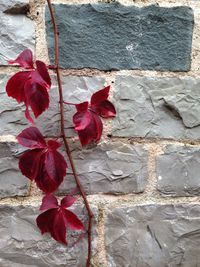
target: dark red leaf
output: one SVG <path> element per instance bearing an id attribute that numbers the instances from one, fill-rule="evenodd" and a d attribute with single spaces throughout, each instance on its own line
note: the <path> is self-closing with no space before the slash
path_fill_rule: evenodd
<path id="1" fill-rule="evenodd" d="M 48 143 L 48 147 L 53 150 L 56 150 L 62 145 L 58 142 L 53 140 L 49 140 Z"/>
<path id="2" fill-rule="evenodd" d="M 83 130 L 90 124 L 92 119 L 92 115 L 90 111 L 87 111 L 81 112 L 80 111 L 76 113 L 73 117 L 73 122 L 75 126 L 75 130 L 78 131 Z"/>
<path id="3" fill-rule="evenodd" d="M 76 215 L 72 212 L 68 210 L 64 210 L 65 218 L 67 226 L 72 230 L 80 230 L 84 229 L 84 227 L 82 223 Z"/>
<path id="4" fill-rule="evenodd" d="M 19 72 L 12 76 L 8 81 L 6 87 L 6 91 L 9 97 L 11 97 L 17 100 L 18 103 L 26 101 L 25 100 L 24 88 L 26 81 L 30 79 L 30 73 L 32 72 L 28 72 L 22 71 L 23 72 Z"/>
<path id="5" fill-rule="evenodd" d="M 57 209 L 50 209 L 46 211 L 39 215 L 36 220 L 38 228 L 40 229 L 42 234 L 47 233 L 45 232 L 50 232 L 51 230 L 52 225 L 51 227 L 52 223 L 53 224 L 54 217 L 57 211 Z"/>
<path id="6" fill-rule="evenodd" d="M 33 66 L 33 55 L 31 50 L 29 49 L 25 49 L 15 60 L 11 60 L 7 62 L 10 64 L 15 64 L 15 63 L 19 64 L 22 67 L 26 69 L 31 69 L 35 68 Z"/>
<path id="7" fill-rule="evenodd" d="M 39 70 L 35 70 L 31 72 L 31 82 L 34 83 L 38 84 L 46 89 L 49 89 L 49 86 L 46 82 L 41 76 L 38 71 Z"/>
<path id="8" fill-rule="evenodd" d="M 42 203 L 40 209 L 41 211 L 50 209 L 57 208 L 59 207 L 57 199 L 54 195 L 50 194 L 46 195 L 45 195 L 42 200 Z"/>
<path id="9" fill-rule="evenodd" d="M 20 159 L 19 165 L 20 169 L 24 175 L 30 179 L 35 181 L 37 185 L 43 192 L 48 193 L 55 191 L 62 182 L 64 177 L 66 173 L 67 164 L 63 156 L 57 150 L 60 145 L 57 141 L 49 140 L 47 144 L 39 130 L 35 127 L 29 127 L 21 132 L 17 137 L 18 142 L 22 145 L 26 147 L 32 148 L 32 150 L 24 153 Z"/>
<path id="10" fill-rule="evenodd" d="M 32 83 L 30 79 L 29 81 L 26 82 L 25 87 L 25 92 L 26 100 L 25 104 L 31 107 L 32 110 L 36 118 L 44 111 L 49 107 L 49 96 L 47 90 L 39 84 L 37 83 Z"/>
<path id="11" fill-rule="evenodd" d="M 91 110 L 100 116 L 104 118 L 108 118 L 115 117 L 116 113 L 116 111 L 114 105 L 108 100 L 106 100 L 101 102 L 97 105 L 93 106 L 91 106 Z"/>
<path id="12" fill-rule="evenodd" d="M 49 75 L 48 70 L 45 63 L 41 61 L 37 60 L 36 63 L 37 70 L 40 75 L 47 84 L 48 84 L 49 88 L 51 87 L 51 79 Z"/>
<path id="13" fill-rule="evenodd" d="M 79 138 L 82 145 L 83 146 L 90 144 L 91 142 L 98 143 L 100 139 L 102 134 L 103 126 L 100 118 L 96 114 L 92 113 L 92 118 L 90 124 L 83 130 L 78 131 Z"/>
<path id="14" fill-rule="evenodd" d="M 67 196 L 61 200 L 61 205 L 57 206 L 57 200 L 54 196 L 50 195 L 43 197 L 42 208 L 42 209 L 47 210 L 38 216 L 36 220 L 38 226 L 41 231 L 42 234 L 48 232 L 50 233 L 53 238 L 59 242 L 60 242 L 67 245 L 66 235 L 67 233 L 67 227 L 68 227 L 73 230 L 82 230 L 84 227 L 82 223 L 79 219 L 72 211 L 66 210 L 64 206 L 66 205 L 70 205 L 74 203 L 75 197 L 72 202 L 72 197 L 68 198 L 70 196 Z"/>
<path id="15" fill-rule="evenodd" d="M 78 112 L 84 112 L 88 110 L 89 102 L 83 102 L 79 104 L 77 104 L 75 105 Z"/>
<path id="16" fill-rule="evenodd" d="M 46 146 L 46 142 L 42 135 L 38 129 L 39 128 L 33 127 L 29 127 L 22 131 L 16 138 L 21 145 L 25 147 L 32 148 L 45 148 Z"/>
<path id="17" fill-rule="evenodd" d="M 33 149 L 35 150 L 28 151 L 23 154 L 20 158 L 19 163 L 19 167 L 23 175 L 30 179 L 30 180 L 34 180 L 35 178 L 38 174 L 40 167 L 41 162 L 41 158 L 43 154 L 43 149 Z"/>
<path id="18" fill-rule="evenodd" d="M 62 199 L 61 202 L 61 207 L 66 208 L 67 208 L 71 206 L 76 202 L 77 198 L 76 198 L 72 196 L 68 195 Z"/>
<path id="19" fill-rule="evenodd" d="M 36 69 L 34 69 L 32 59 L 32 52 L 27 49 L 19 55 L 17 59 L 10 63 L 18 63 L 22 66 L 26 68 L 33 69 L 30 71 L 24 72 L 17 72 L 14 76 L 10 78 L 6 86 L 7 95 L 12 97 L 18 101 L 18 103 L 23 102 L 25 103 L 26 107 L 25 115 L 28 120 L 33 124 L 35 124 L 31 116 L 29 110 L 30 106 L 36 118 L 49 107 L 49 97 L 47 89 L 50 89 L 51 84 L 51 80 L 46 66 L 42 61 L 36 61 Z"/>
<path id="20" fill-rule="evenodd" d="M 96 105 L 103 101 L 107 100 L 108 96 L 109 96 L 110 86 L 108 86 L 94 93 L 91 98 L 91 105 Z"/>

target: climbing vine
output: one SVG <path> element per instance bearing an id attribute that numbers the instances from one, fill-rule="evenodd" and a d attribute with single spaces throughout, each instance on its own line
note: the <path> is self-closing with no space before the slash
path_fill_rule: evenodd
<path id="1" fill-rule="evenodd" d="M 115 106 L 108 100 L 110 87 L 106 87 L 93 94 L 90 100 L 82 103 L 70 103 L 64 98 L 59 65 L 59 35 L 53 8 L 50 0 L 47 0 L 48 7 L 50 12 L 54 31 L 55 53 L 55 61 L 54 65 L 48 66 L 43 62 L 39 60 L 33 61 L 33 55 L 31 50 L 27 48 L 15 59 L 9 61 L 9 64 L 17 64 L 23 69 L 11 77 L 7 82 L 6 89 L 8 96 L 13 98 L 19 103 L 25 103 L 25 116 L 31 126 L 23 130 L 16 138 L 19 144 L 29 149 L 23 153 L 19 161 L 19 168 L 24 176 L 33 181 L 44 194 L 40 208 L 41 212 L 37 218 L 36 222 L 42 234 L 49 233 L 57 241 L 67 245 L 67 229 L 76 230 L 81 230 L 86 229 L 88 242 L 88 252 L 86 266 L 90 267 L 91 257 L 92 225 L 93 221 L 93 214 L 88 201 L 84 189 L 79 180 L 69 146 L 65 130 L 64 119 L 65 118 L 64 105 L 73 105 L 77 108 L 73 118 L 74 129 L 77 133 L 83 147 L 91 143 L 98 143 L 102 137 L 103 126 L 101 118 L 110 118 L 116 115 Z M 51 78 L 49 74 L 49 68 L 56 73 L 59 93 L 60 133 L 58 136 L 53 139 L 45 138 L 37 127 L 35 120 L 50 106 L 49 90 L 51 90 Z M 59 202 L 54 193 L 62 183 L 64 178 L 67 173 L 68 164 L 70 164 L 77 187 L 78 192 L 81 194 L 88 214 L 87 226 L 84 225 L 75 213 L 68 209 L 74 204 L 77 199 L 75 191 L 67 195 Z M 63 141 L 68 161 L 58 150 L 61 146 L 61 140 Z"/>

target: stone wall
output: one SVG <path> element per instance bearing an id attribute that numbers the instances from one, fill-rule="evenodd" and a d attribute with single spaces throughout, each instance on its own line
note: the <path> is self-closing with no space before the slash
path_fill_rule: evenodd
<path id="1" fill-rule="evenodd" d="M 118 2 L 111 0 L 54 0 L 55 8 L 60 36 L 60 46 L 64 93 L 64 98 L 70 102 L 84 101 L 94 92 L 106 85 L 112 85 L 111 98 L 117 108 L 117 117 L 113 120 L 106 120 L 102 140 L 96 147 L 82 149 L 72 128 L 71 117 L 73 110 L 70 106 L 66 120 L 66 130 L 79 176 L 87 194 L 95 214 L 95 225 L 93 231 L 93 252 L 92 267 L 200 267 L 200 78 L 200 0 L 122 0 Z M 37 58 L 53 64 L 53 32 L 48 11 L 43 0 L 0 0 L 0 145 L 0 267 L 47 267 L 53 266 L 84 267 L 87 249 L 87 243 L 84 237 L 74 246 L 66 247 L 55 242 L 47 234 L 42 236 L 36 226 L 35 220 L 43 194 L 18 171 L 18 159 L 23 150 L 16 142 L 15 136 L 28 125 L 24 117 L 24 107 L 6 96 L 5 86 L 9 76 L 19 70 L 17 66 L 8 67 L 6 59 L 15 58 L 26 46 L 35 52 Z M 50 92 L 51 104 L 49 111 L 42 114 L 36 124 L 46 136 L 56 135 L 59 131 L 58 93 L 55 77 L 52 76 L 53 84 Z M 57 194 L 62 197 L 75 186 L 70 168 L 64 182 Z M 75 208 L 83 219 L 86 213 L 80 199 Z M 74 233 L 70 233 L 70 240 L 74 239 Z"/>

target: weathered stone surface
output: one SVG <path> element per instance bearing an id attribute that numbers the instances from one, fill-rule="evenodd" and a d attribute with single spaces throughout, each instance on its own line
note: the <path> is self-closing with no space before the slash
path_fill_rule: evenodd
<path id="1" fill-rule="evenodd" d="M 150 204 L 152 205 L 134 206 L 116 208 L 109 213 L 106 222 L 105 229 L 106 247 L 107 251 L 108 267 L 118 267 L 162 267 L 166 266 L 175 267 L 191 267 L 200 266 L 200 205 L 187 204 L 171 205 L 166 205 Z"/>
<path id="2" fill-rule="evenodd" d="M 124 6 L 119 3 L 111 4 L 96 4 L 74 5 L 54 5 L 55 9 L 55 13 L 58 18 L 59 35 L 61 40 L 60 47 L 61 54 L 60 58 L 61 66 L 65 68 L 82 68 L 86 67 L 104 70 L 118 69 L 140 69 L 159 70 L 186 71 L 190 69 L 190 61 L 193 26 L 194 22 L 192 9 L 185 6 L 167 8 L 156 6 L 149 6 L 140 8 L 133 6 Z M 46 29 L 50 60 L 53 62 L 54 52 L 54 45 L 52 25 L 48 9 L 46 9 Z"/>
<path id="3" fill-rule="evenodd" d="M 117 111 L 117 116 L 113 121 L 112 136 L 132 136 L 160 138 L 183 139 L 200 139 L 200 79 L 197 79 L 189 77 L 186 78 L 146 77 L 117 76 L 116 81 L 114 98 Z"/>
<path id="4" fill-rule="evenodd" d="M 28 3 L 30 2 L 27 0 L 1 0 L 0 7 L 0 26 L 1 24 L 0 33 L 0 64 L 3 65 L 7 65 L 7 59 L 12 59 L 16 58 L 18 54 L 26 48 L 30 48 L 33 52 L 35 49 L 35 33 L 34 22 L 25 15 L 27 12 L 29 7 Z"/>
<path id="5" fill-rule="evenodd" d="M 6 84 L 10 76 L 0 74 L 0 79 L 0 119 L 1 123 L 0 132 L 1 135 L 7 135 L 9 134 L 16 135 L 22 131 L 28 124 L 25 118 L 24 114 L 25 110 L 24 105 L 20 105 L 13 99 L 8 97 L 5 91 Z M 99 77 L 85 77 L 65 76 L 67 77 L 62 77 L 62 81 L 64 93 L 64 99 L 69 102 L 78 103 L 82 101 L 86 101 L 91 96 L 93 92 L 97 91 L 103 88 L 106 79 Z M 60 122 L 58 89 L 55 85 L 56 83 L 54 78 L 52 76 L 53 85 L 49 92 L 50 94 L 50 104 L 49 109 L 45 112 L 36 120 L 36 124 L 39 129 L 46 135 L 55 135 L 60 133 Z M 65 115 L 66 123 L 66 128 L 69 128 L 67 134 L 72 136 L 74 133 L 70 128 L 72 125 L 71 118 L 75 111 L 75 107 L 66 105 L 66 117 Z"/>
<path id="6" fill-rule="evenodd" d="M 127 145 L 120 142 L 115 142 L 111 143 L 105 142 L 92 149 L 84 150 L 76 150 L 72 152 L 72 154 L 76 167 L 78 175 L 85 190 L 88 194 L 99 193 L 110 193 L 115 194 L 136 193 L 143 192 L 147 182 L 148 174 L 147 165 L 148 157 L 147 152 L 142 145 L 135 146 L 131 145 Z M 61 184 L 59 193 L 65 194 L 64 193 L 71 190 L 75 187 L 74 179 L 71 174 L 71 170 L 68 170 L 66 177 L 62 185 Z"/>
<path id="7" fill-rule="evenodd" d="M 9 143 L 0 143 L 0 198 L 6 197 L 17 196 L 26 196 L 28 193 L 29 183 L 28 179 L 23 176 L 19 170 L 18 166 L 17 151 L 16 149 L 15 151 L 15 144 Z"/>
<path id="8" fill-rule="evenodd" d="M 0 229 L 1 234 L 0 251 L 0 267 L 25 267 L 29 266 L 34 267 L 50 267 L 54 266 L 79 267 L 85 267 L 87 251 L 87 238 L 82 238 L 77 244 L 73 245 L 73 242 L 77 240 L 79 232 L 70 232 L 68 235 L 69 246 L 65 246 L 52 239 L 49 234 L 42 235 L 36 225 L 35 219 L 39 213 L 39 207 L 27 206 L 17 206 L 13 207 L 5 206 L 0 206 Z M 87 219 L 86 212 L 78 205 L 75 210 L 80 219 L 83 221 Z M 95 247 L 96 242 L 94 239 L 93 246 Z M 97 215 L 97 210 L 94 210 L 95 215 Z"/>
<path id="9" fill-rule="evenodd" d="M 188 146 L 184 146 L 168 145 L 165 150 L 164 154 L 157 156 L 156 164 L 157 184 L 157 188 L 163 195 L 178 196 L 189 196 L 200 195 L 200 181 L 199 177 L 200 155 L 200 149 L 198 148 Z"/>

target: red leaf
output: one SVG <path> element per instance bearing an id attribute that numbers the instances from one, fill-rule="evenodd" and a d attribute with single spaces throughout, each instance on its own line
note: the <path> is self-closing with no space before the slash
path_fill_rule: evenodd
<path id="1" fill-rule="evenodd" d="M 56 207 L 57 203 L 57 201 L 55 197 L 51 195 L 48 195 L 43 198 L 42 206 L 46 211 L 42 213 L 38 216 L 36 220 L 38 226 L 41 231 L 42 234 L 46 232 L 49 232 L 54 239 L 64 244 L 67 244 L 66 235 L 67 231 L 67 227 L 68 227 L 73 230 L 81 230 L 84 228 L 82 223 L 79 219 L 72 211 L 66 210 L 64 206 L 62 204 Z M 67 201 L 67 195 L 65 198 L 61 200 L 61 203 L 68 202 L 72 203 L 72 201 L 68 199 Z"/>
<path id="2" fill-rule="evenodd" d="M 25 147 L 32 148 L 45 148 L 46 146 L 46 142 L 42 135 L 38 129 L 39 128 L 33 127 L 29 127 L 22 131 L 16 138 L 21 145 Z"/>
<path id="3" fill-rule="evenodd" d="M 67 208 L 71 206 L 76 202 L 77 198 L 76 198 L 72 196 L 68 195 L 62 199 L 61 202 L 61 207 L 66 208 Z"/>
<path id="4" fill-rule="evenodd" d="M 92 119 L 92 115 L 90 111 L 87 111 L 83 112 L 77 112 L 73 117 L 73 122 L 75 126 L 75 130 L 78 131 L 83 130 L 90 124 Z"/>
<path id="5" fill-rule="evenodd" d="M 43 154 L 43 150 L 41 149 L 33 149 L 35 150 L 28 151 L 23 154 L 20 158 L 19 163 L 19 167 L 23 175 L 30 179 L 30 180 L 34 180 L 37 175 L 40 168 L 41 158 Z"/>
<path id="6" fill-rule="evenodd" d="M 103 129 L 103 126 L 101 120 L 96 114 L 92 113 L 92 118 L 90 124 L 83 130 L 78 131 L 79 138 L 82 145 L 83 146 L 87 145 L 92 142 L 98 143 L 101 137 Z"/>
<path id="7" fill-rule="evenodd" d="M 19 64 L 22 67 L 26 69 L 31 69 L 35 68 L 33 66 L 33 55 L 31 50 L 29 49 L 25 49 L 15 60 L 11 60 L 7 62 L 10 64 L 15 64 L 15 63 Z"/>
<path id="8" fill-rule="evenodd" d="M 47 84 L 48 84 L 49 88 L 51 87 L 51 79 L 49 75 L 48 70 L 45 63 L 41 61 L 37 60 L 36 62 L 37 70 L 40 75 Z"/>
<path id="9" fill-rule="evenodd" d="M 49 140 L 48 143 L 48 147 L 53 150 L 56 150 L 62 145 L 56 141 L 53 140 Z"/>
<path id="10" fill-rule="evenodd" d="M 35 124 L 29 112 L 29 108 L 30 106 L 36 118 L 49 107 L 49 97 L 47 89 L 50 89 L 51 84 L 51 80 L 46 66 L 42 61 L 36 61 L 36 69 L 34 69 L 32 59 L 32 52 L 27 49 L 19 55 L 19 57 L 12 63 L 18 63 L 22 66 L 26 68 L 31 68 L 31 71 L 24 72 L 17 72 L 14 76 L 10 78 L 6 86 L 6 89 L 8 96 L 12 97 L 18 101 L 18 103 L 23 102 L 25 103 L 26 107 L 25 115 L 27 119 L 33 124 Z"/>
<path id="11" fill-rule="evenodd" d="M 29 127 L 23 131 L 17 137 L 18 142 L 22 145 L 26 147 L 32 148 L 32 150 L 24 153 L 20 159 L 19 166 L 22 173 L 24 175 L 30 179 L 35 181 L 37 185 L 43 192 L 48 193 L 55 191 L 62 182 L 66 173 L 67 164 L 64 158 L 57 150 L 60 145 L 59 143 L 53 140 L 49 140 L 47 145 L 43 137 L 39 131 L 36 127 Z"/>
<path id="12" fill-rule="evenodd" d="M 19 72 L 14 75 L 9 79 L 7 84 L 6 87 L 6 91 L 9 97 L 11 97 L 17 100 L 18 103 L 26 101 L 25 100 L 24 88 L 26 81 L 30 79 L 30 73 L 32 72 L 28 72 L 22 71 L 23 72 Z"/>
<path id="13" fill-rule="evenodd" d="M 91 98 L 91 105 L 96 105 L 103 101 L 107 100 L 108 96 L 109 96 L 110 86 L 108 86 L 94 93 Z"/>
<path id="14" fill-rule="evenodd" d="M 37 83 L 32 83 L 30 79 L 29 81 L 26 82 L 25 87 L 25 92 L 26 100 L 25 104 L 31 107 L 32 110 L 36 118 L 44 111 L 49 107 L 49 96 L 47 90 L 39 84 Z"/>
<path id="15" fill-rule="evenodd" d="M 85 102 L 78 104 L 75 105 L 77 110 L 73 117 L 73 122 L 75 126 L 75 129 L 78 133 L 79 138 L 82 145 L 83 146 L 87 145 L 92 142 L 98 143 L 100 139 L 102 134 L 103 129 L 103 125 L 99 117 L 100 116 L 104 118 L 108 118 L 113 117 L 116 115 L 116 111 L 114 105 L 108 100 L 107 99 L 109 95 L 110 86 L 108 86 L 93 94 L 91 98 L 91 103 Z"/>
<path id="16" fill-rule="evenodd" d="M 72 212 L 68 210 L 64 210 L 66 223 L 68 227 L 72 230 L 82 230 L 84 227 L 82 223 L 76 215 Z"/>
<path id="17" fill-rule="evenodd" d="M 114 105 L 108 100 L 106 100 L 101 102 L 97 105 L 93 106 L 91 106 L 91 110 L 100 116 L 104 118 L 108 118 L 115 117 L 116 115 L 116 111 Z"/>
<path id="18" fill-rule="evenodd" d="M 51 194 L 47 194 L 49 195 L 45 195 L 42 200 L 42 204 L 41 205 L 40 210 L 46 210 L 54 208 L 58 208 L 59 207 L 58 202 L 55 196 Z"/>

